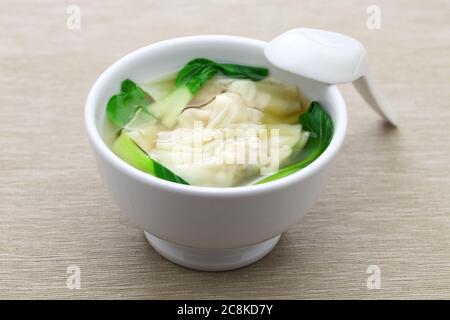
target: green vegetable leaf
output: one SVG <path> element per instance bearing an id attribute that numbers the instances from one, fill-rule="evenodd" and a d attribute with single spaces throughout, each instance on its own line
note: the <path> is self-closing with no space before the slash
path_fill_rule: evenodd
<path id="1" fill-rule="evenodd" d="M 155 170 L 153 160 L 125 133 L 122 131 L 118 138 L 113 142 L 112 148 L 113 152 L 117 155 L 123 160 L 134 167 L 140 170 L 154 175 Z"/>
<path id="2" fill-rule="evenodd" d="M 170 170 L 161 164 L 153 160 L 154 164 L 155 173 L 154 175 L 162 179 L 181 184 L 189 185 L 190 184 L 183 179 L 175 174 Z"/>
<path id="3" fill-rule="evenodd" d="M 150 158 L 148 154 L 141 149 L 126 133 L 122 132 L 118 138 L 117 138 L 112 147 L 113 152 L 117 154 L 120 158 L 139 170 L 149 173 L 154 176 L 166 180 L 181 184 L 189 184 L 183 179 L 175 174 L 170 170 L 161 164 L 154 160 Z"/>
<path id="4" fill-rule="evenodd" d="M 201 58 L 192 60 L 185 65 L 178 73 L 176 79 L 176 87 L 187 86 L 192 95 L 192 97 L 201 89 L 206 82 L 217 74 L 218 70 L 214 62 L 203 58 Z"/>
<path id="5" fill-rule="evenodd" d="M 205 83 L 215 75 L 220 73 L 232 78 L 245 79 L 250 79 L 256 81 L 263 80 L 269 73 L 267 68 L 256 67 L 234 64 L 222 64 L 203 58 L 198 58 L 192 60 L 185 65 L 179 72 L 176 79 L 176 85 L 180 86 L 184 85 L 188 87 L 193 95 L 195 95 Z"/>
<path id="6" fill-rule="evenodd" d="M 218 64 L 219 70 L 225 75 L 232 78 L 241 79 L 249 79 L 255 81 L 259 81 L 263 79 L 268 76 L 269 72 L 267 68 L 255 67 L 246 66 L 242 65 L 230 64 Z"/>
<path id="7" fill-rule="evenodd" d="M 140 107 L 146 108 L 150 103 L 152 99 L 139 87 L 132 81 L 127 79 L 122 82 L 121 87 L 121 92 L 111 97 L 108 102 L 106 110 L 107 114 L 109 120 L 120 128 L 126 125 L 133 117 L 137 109 Z"/>
<path id="8" fill-rule="evenodd" d="M 260 184 L 265 183 L 279 179 L 294 173 L 310 164 L 322 154 L 328 146 L 331 141 L 333 134 L 333 124 L 331 119 L 327 112 L 322 107 L 319 102 L 313 101 L 306 112 L 300 116 L 299 121 L 302 126 L 302 130 L 309 131 L 310 135 L 307 143 L 300 153 L 298 161 L 259 181 L 255 184 Z"/>

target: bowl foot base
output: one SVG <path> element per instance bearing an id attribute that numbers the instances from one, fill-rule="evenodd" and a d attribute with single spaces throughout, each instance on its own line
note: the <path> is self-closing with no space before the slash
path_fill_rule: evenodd
<path id="1" fill-rule="evenodd" d="M 257 261 L 265 256 L 272 250 L 279 240 L 281 235 L 275 237 L 265 241 L 249 246 L 235 248 L 217 249 L 196 248 L 183 246 L 166 241 L 156 237 L 144 231 L 146 237 L 152 247 L 161 255 L 172 262 L 188 268 L 204 271 L 226 271 L 246 266 Z"/>

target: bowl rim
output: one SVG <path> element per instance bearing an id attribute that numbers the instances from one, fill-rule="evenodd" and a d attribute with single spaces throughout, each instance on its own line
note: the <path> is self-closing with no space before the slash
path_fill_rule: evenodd
<path id="1" fill-rule="evenodd" d="M 90 90 L 86 100 L 84 116 L 85 128 L 92 147 L 106 161 L 117 170 L 131 178 L 151 187 L 158 188 L 171 192 L 204 196 L 237 197 L 272 192 L 280 189 L 289 187 L 306 179 L 326 166 L 335 157 L 343 143 L 347 128 L 347 112 L 345 103 L 341 93 L 336 85 L 326 85 L 327 94 L 332 96 L 336 106 L 336 119 L 333 119 L 334 130 L 332 139 L 328 147 L 319 157 L 306 167 L 288 176 L 264 184 L 232 187 L 208 187 L 179 184 L 158 178 L 133 167 L 117 156 L 105 143 L 95 122 L 96 109 L 100 107 L 96 103 L 107 79 L 115 70 L 130 62 L 137 57 L 149 51 L 157 50 L 163 47 L 181 43 L 198 42 L 225 41 L 237 43 L 245 42 L 247 44 L 263 47 L 268 43 L 263 41 L 245 37 L 226 35 L 196 35 L 169 39 L 157 42 L 136 50 L 119 59 L 106 69 L 96 80 Z"/>

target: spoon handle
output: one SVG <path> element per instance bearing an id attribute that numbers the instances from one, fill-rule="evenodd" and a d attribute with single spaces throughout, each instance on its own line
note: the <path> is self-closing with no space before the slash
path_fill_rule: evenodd
<path id="1" fill-rule="evenodd" d="M 392 126 L 397 127 L 398 125 L 398 119 L 397 115 L 395 111 L 387 101 L 382 94 L 373 78 L 373 77 L 368 66 L 365 66 L 364 74 L 353 82 L 354 86 L 363 98 L 372 108 L 376 112 L 381 116 L 387 120 Z"/>

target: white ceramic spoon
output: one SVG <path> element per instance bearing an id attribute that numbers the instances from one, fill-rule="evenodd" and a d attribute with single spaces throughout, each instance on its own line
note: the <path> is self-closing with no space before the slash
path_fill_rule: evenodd
<path id="1" fill-rule="evenodd" d="M 345 35 L 316 29 L 300 28 L 291 30 L 282 34 L 270 42 L 265 49 L 265 55 L 269 62 L 281 69 L 311 79 L 330 84 L 335 84 L 352 82 L 359 93 L 372 108 L 394 126 L 398 125 L 398 119 L 395 111 L 382 96 L 371 75 L 368 65 L 366 51 L 363 45 L 357 40 Z"/>

